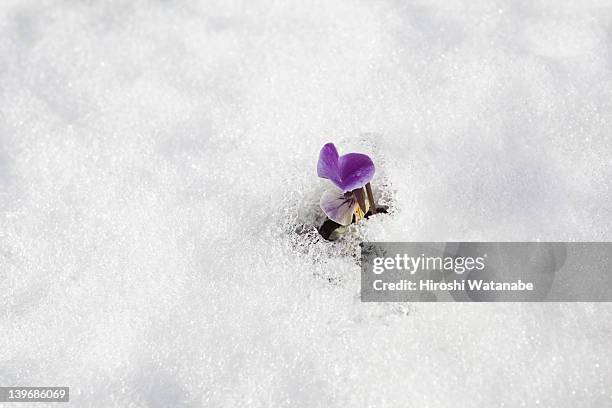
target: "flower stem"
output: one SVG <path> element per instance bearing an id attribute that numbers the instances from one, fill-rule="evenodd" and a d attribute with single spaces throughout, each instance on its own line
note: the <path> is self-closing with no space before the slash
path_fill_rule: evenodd
<path id="1" fill-rule="evenodd" d="M 359 188 L 352 191 L 357 201 L 360 208 L 364 215 L 368 211 L 366 210 L 365 197 L 365 193 L 362 187 Z"/>
<path id="2" fill-rule="evenodd" d="M 370 183 L 368 182 L 366 185 L 366 190 L 369 202 L 370 209 L 373 215 L 377 213 L 376 207 L 372 190 Z"/>

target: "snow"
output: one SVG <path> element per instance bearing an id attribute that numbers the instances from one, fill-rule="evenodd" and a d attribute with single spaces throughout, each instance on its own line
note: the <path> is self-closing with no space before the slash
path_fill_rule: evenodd
<path id="1" fill-rule="evenodd" d="M 308 406 L 503 407 L 531 406 L 604 407 L 612 406 L 612 307 L 607 304 L 362 304 L 359 300 L 359 268 L 354 257 L 359 240 L 398 241 L 492 240 L 611 241 L 612 193 L 612 6 L 608 0 L 468 1 L 213 1 L 204 2 L 3 0 L 0 11 L 0 385 L 70 385 L 72 405 L 82 407 Z M 372 185 L 392 211 L 354 227 L 347 238 L 334 244 L 317 240 L 313 227 L 322 218 L 317 203 L 328 183 L 315 177 L 319 147 L 331 140 L 342 150 L 371 154 L 378 169 Z"/>

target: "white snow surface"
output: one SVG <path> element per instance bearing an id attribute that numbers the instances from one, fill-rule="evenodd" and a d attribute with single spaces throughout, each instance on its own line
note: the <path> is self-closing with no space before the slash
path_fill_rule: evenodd
<path id="1" fill-rule="evenodd" d="M 280 406 L 333 407 L 612 407 L 612 306 L 608 304 L 362 304 L 359 299 L 359 266 L 354 256 L 358 241 L 537 240 L 607 241 L 612 239 L 612 4 L 609 0 L 255 1 L 92 1 L 2 0 L 0 10 L 0 385 L 70 385 L 72 407 L 257 407 Z M 353 227 L 346 239 L 333 243 L 319 241 L 313 228 L 321 218 L 318 199 L 329 183 L 315 176 L 318 149 L 330 140 L 342 151 L 370 153 L 378 169 L 372 185 L 392 210 Z"/>

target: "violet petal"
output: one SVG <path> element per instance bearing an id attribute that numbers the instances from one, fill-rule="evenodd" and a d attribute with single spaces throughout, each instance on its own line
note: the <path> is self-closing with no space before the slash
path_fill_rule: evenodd
<path id="1" fill-rule="evenodd" d="M 339 156 L 336 148 L 333 143 L 326 143 L 320 151 L 317 167 L 317 174 L 319 177 L 329 179 L 337 185 L 340 181 Z"/>
<path id="2" fill-rule="evenodd" d="M 341 225 L 345 226 L 349 225 L 352 221 L 353 216 L 357 203 L 353 194 L 351 193 L 343 193 L 337 190 L 326 190 L 323 194 L 320 200 L 320 208 L 324 211 L 328 218 L 336 222 Z"/>
<path id="3" fill-rule="evenodd" d="M 339 164 L 341 184 L 338 186 L 344 191 L 350 191 L 364 186 L 373 179 L 375 168 L 373 163 L 369 156 L 359 153 L 350 153 L 340 157 L 338 162 Z"/>
<path id="4" fill-rule="evenodd" d="M 336 148 L 333 143 L 326 143 L 321 150 L 317 166 L 317 173 L 319 177 L 328 179 L 344 192 L 351 191 L 364 186 L 371 181 L 375 171 L 374 165 L 369 156 L 359 153 L 351 153 L 341 156 L 339 156 Z"/>

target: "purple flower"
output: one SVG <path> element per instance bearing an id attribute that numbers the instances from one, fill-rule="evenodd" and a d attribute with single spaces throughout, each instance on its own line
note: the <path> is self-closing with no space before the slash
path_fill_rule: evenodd
<path id="1" fill-rule="evenodd" d="M 321 150 L 317 166 L 317 173 L 319 177 L 329 179 L 341 190 L 327 190 L 320 199 L 320 206 L 328 218 L 344 226 L 349 225 L 352 221 L 354 215 L 359 219 L 363 217 L 368 210 L 368 204 L 373 205 L 373 196 L 367 204 L 363 187 L 370 182 L 373 177 L 375 170 L 373 162 L 367 155 L 358 153 L 349 153 L 340 157 L 333 143 L 327 143 Z"/>
<path id="2" fill-rule="evenodd" d="M 328 143 L 323 146 L 320 152 L 317 168 L 317 173 L 319 177 L 329 179 L 339 188 L 344 192 L 351 191 L 358 188 L 364 187 L 367 183 L 371 181 L 375 171 L 374 165 L 370 157 L 364 154 L 356 153 L 349 153 L 340 157 L 333 143 Z"/>

